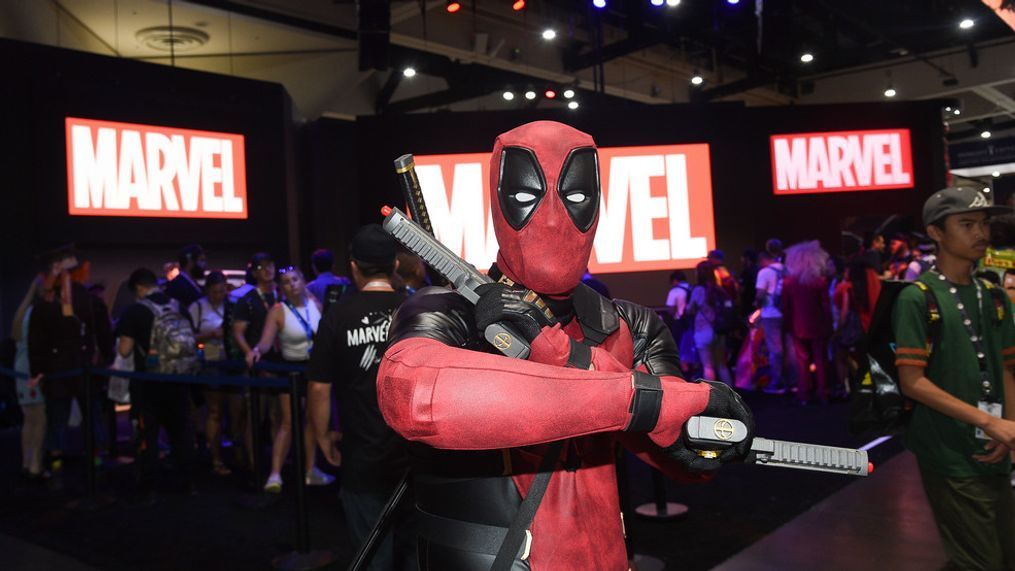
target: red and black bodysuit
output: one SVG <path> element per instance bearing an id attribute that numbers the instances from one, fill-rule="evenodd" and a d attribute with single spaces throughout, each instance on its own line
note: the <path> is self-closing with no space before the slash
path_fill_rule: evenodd
<path id="1" fill-rule="evenodd" d="M 499 545 L 490 539 L 509 526 L 529 488 L 549 442 L 566 441 L 530 530 L 532 539 L 521 549 L 512 569 L 551 570 L 627 570 L 623 525 L 616 482 L 614 444 L 620 443 L 669 476 L 686 481 L 704 480 L 724 462 L 743 456 L 743 447 L 724 451 L 718 459 L 704 459 L 687 449 L 679 437 L 687 418 L 700 413 L 737 418 L 753 427 L 749 411 L 725 384 L 685 382 L 680 376 L 678 352 L 667 328 L 651 310 L 632 303 L 607 299 L 580 283 L 590 255 L 599 211 L 600 189 L 596 149 L 591 137 L 564 124 L 542 121 L 521 126 L 498 137 L 491 160 L 491 206 L 500 252 L 491 276 L 504 282 L 485 286 L 475 307 L 454 291 L 429 287 L 412 296 L 395 314 L 377 381 L 379 406 L 389 425 L 414 444 L 414 490 L 420 518 L 420 568 L 445 571 L 490 569 Z M 532 349 L 527 361 L 503 357 L 483 339 L 482 328 L 494 321 L 510 322 L 529 339 Z M 558 320 L 550 324 L 521 294 L 526 287 L 542 295 Z"/>

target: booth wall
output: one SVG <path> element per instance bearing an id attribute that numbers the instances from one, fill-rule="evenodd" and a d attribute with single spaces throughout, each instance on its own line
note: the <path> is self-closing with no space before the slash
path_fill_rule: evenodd
<path id="1" fill-rule="evenodd" d="M 211 266 L 241 267 L 251 252 L 266 249 L 283 261 L 300 250 L 299 236 L 288 235 L 290 206 L 297 202 L 295 179 L 291 171 L 291 112 L 288 96 L 281 85 L 235 78 L 0 39 L 0 59 L 6 76 L 0 87 L 4 105 L 0 110 L 0 123 L 8 143 L 2 159 L 4 204 L 0 216 L 4 231 L 0 246 L 0 332 L 6 332 L 14 311 L 38 267 L 34 257 L 40 252 L 72 241 L 87 255 L 116 263 L 93 263 L 93 277 L 111 287 L 123 280 L 131 268 L 144 264 L 156 271 L 183 244 L 195 242 L 210 246 Z M 248 216 L 247 220 L 144 218 L 73 216 L 68 215 L 65 117 L 75 117 L 239 134 L 245 137 Z"/>

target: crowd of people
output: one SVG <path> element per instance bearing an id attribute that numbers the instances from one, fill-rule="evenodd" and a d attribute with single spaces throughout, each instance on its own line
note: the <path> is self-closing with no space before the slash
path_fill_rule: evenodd
<path id="1" fill-rule="evenodd" d="M 671 319 L 671 330 L 679 344 L 682 365 L 688 374 L 696 374 L 747 390 L 760 390 L 772 394 L 793 394 L 800 405 L 823 404 L 848 398 L 850 373 L 855 370 L 857 346 L 870 325 L 883 280 L 914 280 L 934 264 L 934 242 L 921 233 L 895 233 L 889 241 L 878 231 L 862 247 L 858 240 L 844 256 L 831 256 L 818 241 L 805 241 L 784 248 L 781 239 L 768 239 L 760 250 L 745 250 L 742 255 L 739 274 L 735 275 L 727 268 L 723 251 L 713 249 L 695 268 L 693 286 L 684 270 L 675 271 L 670 275 L 671 287 L 666 297 L 664 317 Z"/>
<path id="2" fill-rule="evenodd" d="M 160 472 L 160 433 L 164 428 L 183 489 L 193 492 L 200 449 L 206 450 L 212 474 L 222 477 L 253 466 L 252 431 L 242 390 L 201 383 L 201 376 L 241 375 L 276 376 L 257 363 L 271 361 L 305 373 L 307 420 L 304 432 L 305 485 L 328 486 L 336 477 L 316 465 L 319 458 L 344 469 L 340 494 L 348 528 L 356 542 L 365 539 L 409 462 L 406 443 L 381 415 L 378 400 L 378 375 L 393 314 L 427 279 L 421 259 L 396 247 L 395 241 L 376 224 L 358 231 L 350 247 L 350 279 L 334 274 L 335 258 L 323 248 L 310 257 L 315 279 L 308 282 L 298 267 L 277 265 L 271 254 L 256 252 L 247 263 L 245 284 L 234 288 L 221 270 L 208 270 L 206 253 L 198 244 L 183 247 L 171 272 L 161 276 L 146 267 L 134 269 L 126 283 L 134 300 L 113 320 L 99 290 L 89 286 L 89 263 L 70 247 L 48 252 L 16 313 L 12 330 L 16 348 L 15 369 L 28 375 L 15 381 L 22 412 L 22 472 L 29 482 L 59 481 L 67 446 L 67 429 L 87 406 L 101 448 L 116 439 L 114 403 L 129 404 L 135 441 L 136 491 L 138 502 L 153 503 Z M 741 389 L 793 396 L 801 406 L 847 398 L 861 343 L 871 328 L 884 280 L 911 281 L 938 273 L 934 249 L 946 243 L 943 228 L 934 238 L 917 233 L 876 235 L 844 257 L 831 256 L 817 240 L 785 246 L 773 237 L 758 251 L 744 251 L 738 274 L 728 269 L 722 250 L 713 250 L 695 268 L 693 286 L 684 271 L 674 271 L 662 316 L 672 334 L 685 378 L 701 377 Z M 280 388 L 261 401 L 271 423 L 270 471 L 261 488 L 268 493 L 282 492 L 284 468 L 293 440 L 290 393 Z M 909 394 L 918 394 L 929 359 L 922 305 L 907 317 L 896 315 L 901 382 Z M 939 461 L 941 446 L 920 441 L 921 433 L 914 429 L 911 446 L 920 456 L 924 484 L 946 499 L 955 495 L 953 479 L 925 462 Z M 88 368 L 194 376 L 192 383 L 134 381 L 65 373 Z M 991 249 L 976 275 L 1015 299 L 1015 269 L 991 270 Z M 989 235 L 997 251 L 1015 248 L 1015 220 L 1011 214 L 990 219 Z M 967 509 L 931 499 L 941 532 L 969 526 Z M 378 568 L 394 568 L 397 558 L 413 552 L 413 547 L 395 547 L 398 536 L 388 537 L 374 560 Z M 411 311 L 400 334 L 412 338 L 425 330 Z M 83 388 L 87 379 L 109 384 L 86 403 Z M 607 286 L 586 272 L 581 282 L 608 298 Z M 981 450 L 976 460 L 1003 458 L 1005 447 Z M 908 291 L 903 305 L 923 303 L 921 294 Z M 333 396 L 343 431 L 334 429 Z M 978 286 L 975 296 L 957 303 L 983 303 Z M 1010 315 L 1003 333 L 1015 342 Z M 417 298 L 413 311 L 433 310 Z M 967 461 L 945 458 L 950 468 Z M 1005 365 L 1015 358 L 1004 348 Z"/>

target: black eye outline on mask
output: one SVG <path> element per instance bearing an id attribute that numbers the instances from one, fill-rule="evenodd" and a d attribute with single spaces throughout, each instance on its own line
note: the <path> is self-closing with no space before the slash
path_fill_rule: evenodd
<path id="1" fill-rule="evenodd" d="M 546 194 L 546 180 L 533 150 L 522 147 L 504 147 L 502 151 L 497 191 L 501 209 L 505 219 L 514 230 L 519 230 L 525 226 Z"/>
<path id="2" fill-rule="evenodd" d="M 598 153 L 594 147 L 582 147 L 571 150 L 563 165 L 558 181 L 558 193 L 562 202 L 572 221 L 581 232 L 587 232 L 596 221 L 599 211 L 599 202 L 601 198 L 601 190 L 598 163 Z M 592 172 L 585 169 L 575 170 L 572 166 L 581 167 L 581 163 L 575 166 L 574 161 L 589 155 L 592 159 Z"/>

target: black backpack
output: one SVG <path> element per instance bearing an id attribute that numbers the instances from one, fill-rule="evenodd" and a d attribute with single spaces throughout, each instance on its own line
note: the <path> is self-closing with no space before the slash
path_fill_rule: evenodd
<path id="1" fill-rule="evenodd" d="M 925 295 L 928 327 L 927 338 L 931 360 L 940 338 L 942 324 L 939 303 L 933 291 L 923 281 L 908 282 L 896 280 L 882 281 L 882 288 L 872 318 L 870 328 L 857 347 L 860 357 L 857 370 L 850 376 L 850 431 L 857 434 L 869 432 L 888 435 L 901 434 L 905 429 L 913 411 L 914 403 L 902 394 L 896 364 L 896 348 L 892 320 L 893 308 L 900 293 L 907 287 L 918 287 Z M 1004 292 L 992 284 L 981 280 L 993 300 L 996 311 L 996 324 L 1005 318 Z"/>

